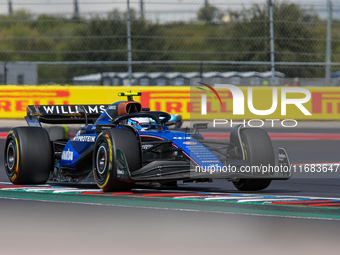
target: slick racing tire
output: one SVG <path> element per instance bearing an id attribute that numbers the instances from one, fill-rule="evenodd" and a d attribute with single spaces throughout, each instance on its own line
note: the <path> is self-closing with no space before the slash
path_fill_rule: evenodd
<path id="1" fill-rule="evenodd" d="M 255 128 L 245 128 L 241 130 L 241 139 L 242 141 L 246 159 L 248 161 L 254 166 L 269 166 L 267 165 L 275 166 L 275 157 L 272 143 L 270 138 L 268 134 L 263 129 Z M 271 179 L 269 178 L 260 179 L 256 178 L 251 178 L 247 179 L 241 179 L 237 181 L 233 182 L 235 187 L 241 191 L 255 191 L 264 189 L 268 187 L 271 183 Z"/>
<path id="2" fill-rule="evenodd" d="M 43 184 L 47 182 L 50 173 L 53 169 L 54 165 L 53 150 L 47 131 L 45 129 L 38 127 L 17 127 L 19 128 L 14 128 L 8 133 L 5 145 L 4 157 L 5 165 L 5 171 L 10 181 L 14 184 Z"/>
<path id="3" fill-rule="evenodd" d="M 121 171 L 124 168 L 131 172 L 135 171 L 141 167 L 141 150 L 135 133 L 129 128 L 125 129 L 112 129 L 104 131 L 99 135 L 96 141 L 93 154 L 93 174 L 98 186 L 104 190 L 102 191 L 112 191 L 127 190 L 131 189 L 134 183 L 129 178 L 129 173 L 124 180 L 117 178 L 117 171 Z"/>

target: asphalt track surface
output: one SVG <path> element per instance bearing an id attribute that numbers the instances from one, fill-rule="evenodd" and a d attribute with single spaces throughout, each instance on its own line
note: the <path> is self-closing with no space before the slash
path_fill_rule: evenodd
<path id="1" fill-rule="evenodd" d="M 64 185 L 54 184 L 36 187 L 14 187 L 9 184 L 3 169 L 3 156 L 0 156 L 0 254 L 93 254 L 97 253 L 118 254 L 226 254 L 230 253 L 249 254 L 339 254 L 340 218 L 340 180 L 336 175 L 331 178 L 293 178 L 287 181 L 273 181 L 269 188 L 260 192 L 238 192 L 231 183 L 224 180 L 219 180 L 212 183 L 180 183 L 177 189 L 158 190 L 150 186 L 139 186 L 130 192 L 122 193 L 103 193 L 92 184 L 77 185 Z M 279 139 L 273 141 L 274 148 L 282 147 L 287 148 L 292 164 L 333 163 L 340 162 L 339 148 L 340 140 L 336 138 L 325 140 L 289 140 Z M 338 129 L 309 129 L 308 132 L 315 133 L 340 134 Z M 0 148 L 4 146 L 4 140 L 0 138 Z"/>

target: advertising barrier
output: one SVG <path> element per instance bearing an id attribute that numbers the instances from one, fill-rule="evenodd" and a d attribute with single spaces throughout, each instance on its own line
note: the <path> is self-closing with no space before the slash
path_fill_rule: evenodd
<path id="1" fill-rule="evenodd" d="M 189 87 L 168 86 L 166 87 L 148 87 L 144 86 L 122 87 L 90 86 L 23 86 L 7 85 L 0 88 L 0 118 L 23 118 L 26 114 L 26 109 L 27 105 L 43 105 L 84 104 L 110 104 L 117 101 L 126 100 L 126 97 L 119 97 L 117 93 L 129 91 L 142 92 L 142 97 L 135 97 L 134 100 L 142 102 L 143 107 L 149 107 L 153 110 L 159 110 L 166 111 L 173 114 L 182 114 L 184 118 L 189 119 L 189 114 L 184 106 L 190 99 Z"/>
<path id="2" fill-rule="evenodd" d="M 0 90 L 0 118 L 23 118 L 26 114 L 27 105 L 47 104 L 107 104 L 126 99 L 118 97 L 118 92 L 133 91 L 142 93 L 142 98 L 136 97 L 135 100 L 140 101 L 144 107 L 149 107 L 153 110 L 167 111 L 171 114 L 181 114 L 184 119 L 210 119 L 213 113 L 214 118 L 229 119 L 283 119 L 310 120 L 338 120 L 340 115 L 340 87 L 236 87 L 241 93 L 225 88 L 216 88 L 216 93 L 209 93 L 196 87 L 182 86 L 155 86 L 149 87 L 143 86 L 123 87 L 89 86 L 11 86 L 3 86 Z"/>

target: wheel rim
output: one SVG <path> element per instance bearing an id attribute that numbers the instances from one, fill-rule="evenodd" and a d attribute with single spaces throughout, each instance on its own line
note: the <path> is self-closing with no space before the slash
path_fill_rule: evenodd
<path id="1" fill-rule="evenodd" d="M 11 140 L 7 147 L 6 152 L 6 166 L 7 170 L 11 177 L 15 172 L 16 168 L 15 169 L 17 155 L 16 154 L 16 148 L 15 144 L 13 140 Z"/>
<path id="2" fill-rule="evenodd" d="M 98 150 L 97 152 L 96 159 L 96 167 L 99 174 L 102 175 L 104 174 L 106 169 L 107 163 L 107 151 L 104 145 L 101 145 Z"/>

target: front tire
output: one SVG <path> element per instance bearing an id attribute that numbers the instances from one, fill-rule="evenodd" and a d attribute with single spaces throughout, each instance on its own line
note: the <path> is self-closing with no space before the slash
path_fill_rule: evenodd
<path id="1" fill-rule="evenodd" d="M 134 183 L 128 178 L 124 180 L 117 178 L 117 171 L 124 166 L 125 162 L 127 163 L 128 172 L 133 172 L 141 167 L 141 150 L 136 136 L 131 129 L 111 129 L 103 132 L 97 138 L 94 149 L 93 160 L 93 173 L 98 186 L 106 192 L 110 191 L 127 190 L 131 189 Z"/>
<path id="2" fill-rule="evenodd" d="M 17 128 L 13 128 L 8 134 L 5 144 L 4 158 L 5 164 L 5 171 L 9 180 L 14 184 L 43 184 L 47 182 L 50 173 L 53 169 L 54 162 L 53 155 L 53 149 L 47 132 L 45 129 L 38 127 L 19 127 Z"/>
<path id="3" fill-rule="evenodd" d="M 246 160 L 250 162 L 253 166 L 275 166 L 275 157 L 272 143 L 270 138 L 266 131 L 262 129 L 258 128 L 242 128 L 241 131 L 241 139 L 243 144 L 243 148 L 245 152 Z M 234 186 L 241 191 L 255 191 L 264 189 L 268 187 L 271 183 L 271 179 L 267 178 L 262 179 L 254 178 L 247 179 L 241 179 L 237 181 L 233 182 Z"/>

